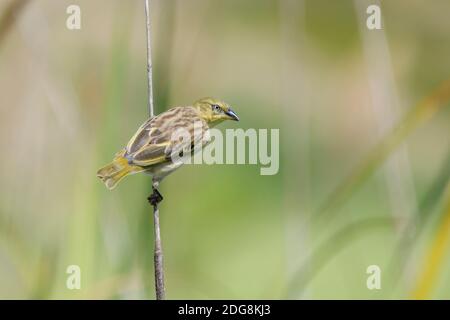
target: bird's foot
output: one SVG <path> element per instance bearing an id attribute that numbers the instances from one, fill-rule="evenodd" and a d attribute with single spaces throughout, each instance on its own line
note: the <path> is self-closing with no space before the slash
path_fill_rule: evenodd
<path id="1" fill-rule="evenodd" d="M 163 197 L 159 191 L 154 187 L 153 188 L 153 193 L 147 198 L 149 202 L 152 206 L 157 206 L 163 199 Z"/>

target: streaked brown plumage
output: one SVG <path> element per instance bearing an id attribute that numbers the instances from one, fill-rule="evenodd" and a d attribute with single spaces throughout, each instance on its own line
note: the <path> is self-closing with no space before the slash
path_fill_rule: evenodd
<path id="1" fill-rule="evenodd" d="M 239 120 L 233 110 L 224 102 L 211 98 L 203 98 L 194 103 L 193 106 L 174 107 L 163 113 L 149 119 L 141 126 L 130 140 L 125 148 L 117 153 L 113 162 L 98 170 L 97 175 L 109 189 L 113 189 L 121 179 L 130 174 L 144 172 L 151 175 L 155 188 L 163 178 L 181 166 L 182 162 L 172 160 L 172 156 L 192 147 L 195 143 L 200 142 L 203 147 L 208 142 L 203 139 L 204 133 L 211 127 L 225 120 Z M 186 130 L 190 136 L 190 141 L 173 139 L 173 134 L 180 129 Z M 186 145 L 188 143 L 192 146 Z"/>

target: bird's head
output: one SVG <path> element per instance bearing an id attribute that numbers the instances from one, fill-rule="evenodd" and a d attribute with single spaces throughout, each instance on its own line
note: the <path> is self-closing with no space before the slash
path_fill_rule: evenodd
<path id="1" fill-rule="evenodd" d="M 231 108 L 228 104 L 222 101 L 212 98 L 203 98 L 199 100 L 194 103 L 194 107 L 199 111 L 200 115 L 205 121 L 209 123 L 216 124 L 225 120 L 230 120 L 239 121 L 239 118 L 235 112 Z"/>

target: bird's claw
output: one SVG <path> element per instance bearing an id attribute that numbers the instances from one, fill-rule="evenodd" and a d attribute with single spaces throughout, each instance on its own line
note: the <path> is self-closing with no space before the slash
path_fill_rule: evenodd
<path id="1" fill-rule="evenodd" d="M 152 206 L 155 206 L 159 204 L 163 199 L 163 197 L 159 191 L 155 188 L 153 188 L 153 193 L 147 198 L 149 202 Z"/>

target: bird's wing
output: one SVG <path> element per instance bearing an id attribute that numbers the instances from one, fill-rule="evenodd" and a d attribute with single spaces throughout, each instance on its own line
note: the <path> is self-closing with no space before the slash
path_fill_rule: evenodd
<path id="1" fill-rule="evenodd" d="M 150 137 L 151 137 L 152 123 L 155 118 L 156 117 L 150 117 L 145 123 L 141 125 L 134 135 L 129 141 L 127 145 L 126 150 L 127 154 L 132 154 L 139 150 L 143 145 L 148 144 Z"/>
<path id="2" fill-rule="evenodd" d="M 204 120 L 200 119 L 193 108 L 185 107 L 176 107 L 146 121 L 138 130 L 129 142 L 126 149 L 126 156 L 133 164 L 144 167 L 170 161 L 173 154 L 182 152 L 202 139 L 203 135 L 208 128 L 207 124 Z M 185 130 L 189 133 L 190 139 L 174 139 L 174 133 L 181 128 Z"/>

